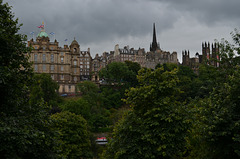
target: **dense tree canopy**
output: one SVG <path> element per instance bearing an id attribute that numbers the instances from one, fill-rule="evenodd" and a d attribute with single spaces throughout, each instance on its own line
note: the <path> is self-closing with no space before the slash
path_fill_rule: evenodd
<path id="1" fill-rule="evenodd" d="M 189 123 L 185 122 L 184 111 L 181 103 L 176 100 L 176 97 L 179 96 L 180 90 L 176 87 L 178 80 L 176 73 L 176 70 L 163 72 L 163 68 L 159 68 L 154 71 L 147 69 L 142 69 L 139 73 L 138 78 L 140 86 L 130 89 L 127 94 L 126 102 L 133 108 L 133 112 L 117 125 L 113 135 L 113 138 L 110 143 L 105 157 L 110 158 L 171 158 L 180 156 L 184 153 L 186 131 Z"/>
<path id="2" fill-rule="evenodd" d="M 91 158 L 91 154 L 92 155 L 90 150 L 91 146 L 90 140 L 90 136 L 89 132 L 87 128 L 87 123 L 85 119 L 80 115 L 76 115 L 72 113 L 65 111 L 66 112 L 57 113 L 51 116 L 51 117 L 53 121 L 52 129 L 56 130 L 59 134 L 55 139 L 58 141 L 59 145 L 55 148 L 58 154 L 63 158 L 75 159 L 84 158 Z"/>
<path id="3" fill-rule="evenodd" d="M 19 159 L 30 158 L 55 158 L 53 150 L 54 142 L 53 138 L 54 132 L 49 130 L 51 123 L 47 114 L 48 107 L 43 101 L 30 105 L 29 102 L 29 88 L 32 83 L 31 78 L 33 74 L 31 65 L 28 61 L 28 53 L 30 49 L 26 47 L 26 37 L 18 33 L 20 26 L 18 23 L 18 19 L 14 20 L 14 16 L 11 11 L 11 7 L 8 6 L 8 4 L 4 4 L 2 0 L 0 0 L 0 88 L 1 92 L 0 121 L 0 144 L 1 142 L 0 150 L 1 158 L 15 158 Z"/>
<path id="4" fill-rule="evenodd" d="M 33 78 L 33 83 L 30 88 L 31 93 L 30 94 L 30 104 L 32 104 L 37 103 L 43 99 L 44 101 L 45 102 L 49 104 L 56 104 L 56 103 L 59 99 L 59 94 L 57 93 L 59 86 L 57 83 L 58 82 L 53 81 L 50 75 L 48 74 L 35 74 Z"/>

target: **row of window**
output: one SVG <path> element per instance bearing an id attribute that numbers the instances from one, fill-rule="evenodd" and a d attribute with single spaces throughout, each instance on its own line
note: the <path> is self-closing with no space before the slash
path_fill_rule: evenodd
<path id="1" fill-rule="evenodd" d="M 84 71 L 86 72 L 89 71 L 89 66 L 88 64 L 87 69 L 82 69 L 82 66 L 80 70 L 81 72 Z M 53 71 L 54 71 L 55 67 L 55 65 L 50 65 L 50 70 Z M 38 70 L 38 65 L 34 65 L 34 69 L 36 73 Z M 42 66 L 42 70 L 45 71 L 46 71 L 46 66 L 44 63 Z M 64 72 L 62 71 L 64 71 L 64 66 L 60 66 L 60 71 Z M 74 68 L 74 72 L 76 75 L 77 69 L 77 68 Z"/>
<path id="2" fill-rule="evenodd" d="M 46 54 L 42 54 L 42 62 L 46 62 Z M 38 56 L 36 53 L 34 56 L 34 62 L 37 62 L 38 60 Z M 54 56 L 52 53 L 50 56 L 50 61 L 53 62 L 54 62 Z M 60 57 L 61 64 L 62 63 L 64 62 L 64 57 Z M 75 67 L 77 64 L 77 60 L 74 60 L 73 62 Z M 84 61 L 83 63 L 81 60 L 80 64 L 85 64 L 85 63 Z M 87 64 L 89 64 L 89 62 L 86 62 L 86 65 Z"/>
<path id="3" fill-rule="evenodd" d="M 42 54 L 42 61 L 45 62 L 46 62 L 46 54 Z M 34 62 L 37 62 L 38 60 L 38 55 L 36 54 L 34 54 Z M 50 59 L 51 62 L 54 62 L 54 56 L 55 55 L 51 54 Z M 61 59 L 62 61 L 64 60 L 62 59 Z"/>
<path id="4" fill-rule="evenodd" d="M 43 46 L 42 49 L 45 50 L 46 50 L 46 46 Z M 38 49 L 38 46 L 33 47 L 36 49 Z M 55 47 L 50 47 L 51 50 L 55 49 L 53 48 Z"/>

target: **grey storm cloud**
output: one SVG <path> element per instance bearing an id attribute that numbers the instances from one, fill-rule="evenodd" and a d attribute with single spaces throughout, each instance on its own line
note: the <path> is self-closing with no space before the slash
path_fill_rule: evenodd
<path id="1" fill-rule="evenodd" d="M 150 0 L 50 0 L 3 0 L 13 6 L 13 11 L 23 25 L 20 32 L 29 36 L 31 31 L 38 33 L 39 31 L 37 27 L 44 21 L 46 25 L 46 29 L 47 33 L 54 32 L 57 40 L 63 45 L 65 39 L 69 39 L 69 43 L 76 37 L 81 46 L 90 47 L 93 54 L 113 50 L 115 44 L 120 43 L 124 45 L 130 45 L 130 47 L 144 47 L 147 51 L 152 38 L 152 26 L 154 22 L 156 23 L 157 35 L 161 46 L 171 51 L 177 51 L 179 55 L 182 49 L 190 49 L 194 52 L 201 51 L 201 42 L 205 40 L 212 40 L 215 38 L 226 37 L 234 28 L 238 28 L 240 24 L 239 16 L 240 12 L 239 8 L 240 4 L 240 0 Z"/>

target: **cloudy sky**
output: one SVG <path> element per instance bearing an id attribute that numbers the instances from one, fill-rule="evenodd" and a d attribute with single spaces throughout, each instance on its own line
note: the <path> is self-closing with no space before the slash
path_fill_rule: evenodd
<path id="1" fill-rule="evenodd" d="M 13 8 L 15 15 L 23 25 L 21 29 L 21 33 L 28 35 L 29 39 L 33 37 L 29 34 L 34 30 L 36 38 L 36 34 L 40 31 L 37 27 L 44 21 L 47 33 L 54 32 L 56 38 L 60 43 L 60 47 L 65 44 L 64 40 L 68 39 L 67 43 L 70 44 L 75 37 L 83 51 L 90 47 L 92 58 L 97 53 L 101 54 L 105 51 L 108 52 L 114 50 L 114 45 L 119 44 L 121 48 L 127 45 L 136 49 L 140 47 L 149 52 L 149 46 L 152 40 L 152 33 L 153 23 L 156 24 L 157 39 L 160 44 L 161 49 L 172 52 L 177 50 L 179 59 L 181 62 L 181 54 L 182 50 L 189 50 L 192 56 L 197 52 L 201 52 L 201 44 L 206 41 L 211 43 L 216 39 L 220 41 L 222 37 L 230 41 L 231 37 L 230 34 L 235 28 L 239 28 L 240 24 L 240 0 L 4 0 L 4 2 L 8 2 Z M 50 36 L 52 41 L 55 38 Z"/>

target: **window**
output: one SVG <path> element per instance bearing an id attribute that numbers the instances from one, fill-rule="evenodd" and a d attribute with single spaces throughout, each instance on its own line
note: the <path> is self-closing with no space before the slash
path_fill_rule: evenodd
<path id="1" fill-rule="evenodd" d="M 75 59 L 74 61 L 74 66 L 78 65 L 77 64 L 77 61 Z"/>
<path id="2" fill-rule="evenodd" d="M 83 68 L 83 65 L 80 65 L 80 68 Z"/>
<path id="3" fill-rule="evenodd" d="M 75 75 L 77 71 L 75 67 L 74 69 L 74 73 Z"/>
<path id="4" fill-rule="evenodd" d="M 61 56 L 65 55 L 63 54 L 65 53 L 61 52 Z"/>
<path id="5" fill-rule="evenodd" d="M 38 65 L 34 65 L 34 71 L 38 71 Z"/>
<path id="6" fill-rule="evenodd" d="M 43 71 L 46 71 L 46 66 L 47 65 L 43 64 Z"/>
<path id="7" fill-rule="evenodd" d="M 46 55 L 44 53 L 42 56 L 42 61 L 45 62 L 46 62 Z"/>
<path id="8" fill-rule="evenodd" d="M 37 62 L 38 55 L 36 53 L 34 56 L 34 62 Z"/>
<path id="9" fill-rule="evenodd" d="M 61 75 L 60 79 L 61 77 L 61 80 L 64 80 L 64 75 Z"/>
<path id="10" fill-rule="evenodd" d="M 64 67 L 62 65 L 61 67 L 61 71 L 64 71 Z"/>
<path id="11" fill-rule="evenodd" d="M 89 68 L 89 65 L 87 65 L 87 68 Z"/>
<path id="12" fill-rule="evenodd" d="M 71 85 L 69 85 L 69 91 L 71 91 Z"/>
<path id="13" fill-rule="evenodd" d="M 35 45 L 35 49 L 38 49 L 37 45 L 36 47 Z"/>
<path id="14" fill-rule="evenodd" d="M 50 47 L 51 50 L 53 50 L 53 47 Z"/>
<path id="15" fill-rule="evenodd" d="M 51 71 L 54 71 L 54 65 L 51 65 Z"/>
<path id="16" fill-rule="evenodd" d="M 74 81 L 77 82 L 77 77 L 74 77 Z"/>
<path id="17" fill-rule="evenodd" d="M 51 62 L 54 62 L 54 54 L 51 54 Z"/>
<path id="18" fill-rule="evenodd" d="M 82 60 L 81 62 L 80 60 L 80 64 L 83 64 Z"/>
<path id="19" fill-rule="evenodd" d="M 47 49 L 46 48 L 46 46 L 43 46 L 43 50 Z"/>
<path id="20" fill-rule="evenodd" d="M 61 63 L 65 62 L 64 61 L 64 57 L 61 57 Z"/>
<path id="21" fill-rule="evenodd" d="M 77 50 L 78 49 L 74 48 L 74 52 L 77 52 Z"/>

